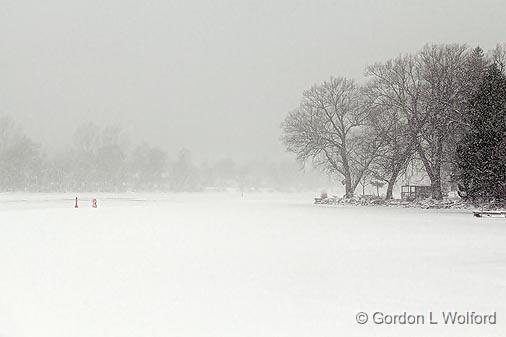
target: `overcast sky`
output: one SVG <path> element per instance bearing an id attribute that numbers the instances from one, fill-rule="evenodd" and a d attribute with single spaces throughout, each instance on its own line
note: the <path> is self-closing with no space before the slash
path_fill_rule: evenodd
<path id="1" fill-rule="evenodd" d="M 321 0 L 219 1 L 48 0 L 44 1 L 0 0 L 0 114 L 8 114 L 23 125 L 26 132 L 50 150 L 68 143 L 75 128 L 82 123 L 92 121 L 98 124 L 119 124 L 130 134 L 132 142 L 144 140 L 153 145 L 161 146 L 174 155 L 182 147 L 188 147 L 197 158 L 213 160 L 228 156 L 240 159 L 273 159 L 285 154 L 279 142 L 280 124 L 285 114 L 296 106 L 303 90 L 333 74 L 361 78 L 365 65 L 421 48 L 426 42 L 462 42 L 488 49 L 506 40 L 506 0 L 443 0 L 405 1 L 381 0 L 327 1 Z"/>

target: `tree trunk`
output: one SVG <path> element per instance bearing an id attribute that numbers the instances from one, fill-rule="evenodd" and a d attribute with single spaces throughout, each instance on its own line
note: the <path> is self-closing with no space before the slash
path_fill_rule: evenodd
<path id="1" fill-rule="evenodd" d="M 341 156 L 342 160 L 343 170 L 345 181 L 345 198 L 349 198 L 353 197 L 354 191 L 355 188 L 352 185 L 352 180 L 351 173 L 345 148 L 341 151 Z"/>
<path id="2" fill-rule="evenodd" d="M 396 181 L 392 182 L 391 180 L 388 182 L 386 195 L 385 199 L 388 200 L 393 199 L 393 189 L 395 182 Z"/>
<path id="3" fill-rule="evenodd" d="M 433 176 L 431 180 L 432 198 L 438 200 L 442 200 L 443 198 L 442 194 L 441 173 L 441 167 L 443 155 L 443 143 L 440 139 L 437 143 L 437 148 L 436 157 L 434 161 L 433 170 Z"/>
<path id="4" fill-rule="evenodd" d="M 350 198 L 353 197 L 353 193 L 351 177 L 349 170 L 345 175 L 345 196 L 346 198 Z"/>
<path id="5" fill-rule="evenodd" d="M 431 164 L 421 149 L 417 152 L 419 153 L 431 183 L 432 198 L 438 200 L 443 200 L 442 194 L 440 162 L 440 154 L 434 159 L 434 163 Z"/>
<path id="6" fill-rule="evenodd" d="M 385 199 L 388 200 L 393 199 L 393 189 L 398 177 L 399 173 L 400 173 L 400 169 L 396 169 L 394 172 L 393 171 L 389 180 L 388 180 L 386 196 Z"/>
<path id="7" fill-rule="evenodd" d="M 438 200 L 442 200 L 443 198 L 442 194 L 441 173 L 442 144 L 443 143 L 439 142 L 437 152 L 433 162 L 432 169 L 430 178 L 431 180 L 432 198 Z"/>
<path id="8" fill-rule="evenodd" d="M 432 198 L 437 200 L 441 200 L 443 199 L 442 190 L 441 180 L 438 174 L 437 177 L 436 175 L 432 181 L 431 179 Z"/>

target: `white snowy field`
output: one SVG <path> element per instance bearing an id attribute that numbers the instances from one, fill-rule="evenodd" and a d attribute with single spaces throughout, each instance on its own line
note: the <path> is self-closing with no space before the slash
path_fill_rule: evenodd
<path id="1" fill-rule="evenodd" d="M 210 194 L 145 194 L 97 195 L 99 209 L 92 209 L 86 200 L 78 210 L 73 208 L 73 195 L 43 194 L 0 194 L 0 336 L 100 337 L 215 336 L 251 337 L 456 336 L 506 336 L 506 219 L 477 219 L 467 211 L 442 211 L 411 209 L 346 207 L 316 207 L 311 204 L 313 195 L 259 194 L 255 195 Z M 497 324 L 489 326 L 447 326 L 443 325 L 391 326 L 356 323 L 355 315 L 362 311 L 371 315 L 377 311 L 393 314 L 451 311 L 497 312 Z M 96 195 L 82 195 L 87 200 Z"/>

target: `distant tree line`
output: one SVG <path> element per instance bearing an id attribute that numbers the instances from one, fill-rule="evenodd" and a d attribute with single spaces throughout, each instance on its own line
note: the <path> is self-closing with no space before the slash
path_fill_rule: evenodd
<path id="1" fill-rule="evenodd" d="M 404 55 L 368 66 L 365 71 L 366 82 L 359 84 L 351 78 L 333 77 L 304 91 L 299 106 L 288 114 L 282 126 L 282 140 L 288 151 L 293 152 L 301 163 L 309 162 L 342 179 L 347 198 L 353 196 L 357 187 L 367 181 L 377 188 L 387 185 L 386 198 L 393 198 L 393 188 L 410 163 L 418 162 L 430 181 L 433 199 L 442 199 L 445 190 L 452 186 L 457 186 L 462 197 L 470 199 L 506 199 L 506 87 L 505 83 L 506 59 L 506 44 L 499 45 L 487 54 L 480 47 L 472 48 L 458 44 L 425 45 L 419 52 Z"/>
<path id="2" fill-rule="evenodd" d="M 171 159 L 165 150 L 143 143 L 133 147 L 129 145 L 128 138 L 120 127 L 112 126 L 100 127 L 94 124 L 84 124 L 76 129 L 70 147 L 62 152 L 49 154 L 44 152 L 41 145 L 33 142 L 9 116 L 0 116 L 0 192 L 23 191 L 91 192 L 158 191 L 191 192 L 195 191 L 232 189 L 246 191 L 260 189 L 269 189 L 279 191 L 307 190 L 322 181 L 322 176 L 316 172 L 301 173 L 291 161 L 270 162 L 249 162 L 241 165 L 228 158 L 222 159 L 211 165 L 207 162 L 196 165 L 189 150 L 183 149 L 178 153 L 175 159 Z"/>

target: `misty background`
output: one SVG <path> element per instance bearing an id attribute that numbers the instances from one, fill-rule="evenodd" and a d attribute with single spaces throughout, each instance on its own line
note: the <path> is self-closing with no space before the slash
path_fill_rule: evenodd
<path id="1" fill-rule="evenodd" d="M 122 143 L 132 153 L 143 143 L 166 152 L 173 163 L 181 158 L 182 148 L 190 152 L 195 166 L 216 164 L 230 159 L 239 166 L 254 162 L 282 167 L 293 160 L 280 143 L 280 124 L 288 112 L 298 105 L 302 91 L 332 74 L 354 77 L 360 81 L 368 64 L 414 50 L 428 42 L 456 42 L 478 45 L 487 50 L 503 39 L 506 28 L 504 17 L 506 6 L 503 1 L 260 1 L 58 1 L 22 1 L 2 0 L 0 14 L 0 115 L 8 115 L 51 158 L 61 156 L 75 144 L 75 136 L 83 126 L 94 124 L 101 130 L 109 127 L 122 129 Z"/>

